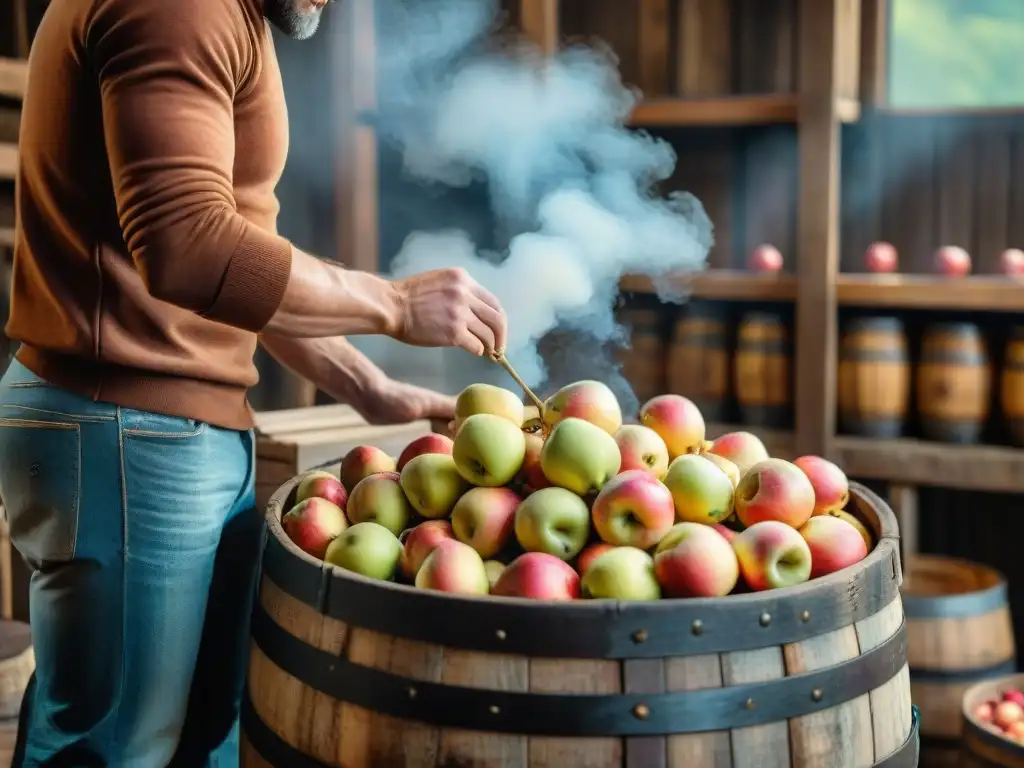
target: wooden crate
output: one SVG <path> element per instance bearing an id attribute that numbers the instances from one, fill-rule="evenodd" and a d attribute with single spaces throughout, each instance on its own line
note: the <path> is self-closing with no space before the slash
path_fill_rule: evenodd
<path id="1" fill-rule="evenodd" d="M 348 405 L 325 405 L 259 413 L 256 417 L 257 441 L 256 497 L 258 505 L 263 506 L 278 487 L 297 474 L 324 463 L 338 460 L 329 468 L 336 470 L 341 457 L 358 445 L 374 445 L 396 457 L 409 442 L 432 431 L 431 423 L 426 420 L 391 426 L 371 426 Z"/>

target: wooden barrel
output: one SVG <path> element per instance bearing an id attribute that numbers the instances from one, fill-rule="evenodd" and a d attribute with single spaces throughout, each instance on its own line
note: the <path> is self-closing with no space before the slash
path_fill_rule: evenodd
<path id="1" fill-rule="evenodd" d="M 746 425 L 778 428 L 787 426 L 791 422 L 792 407 L 791 344 L 789 331 L 781 316 L 772 313 L 752 312 L 745 315 L 738 326 L 735 360 L 735 393 L 742 420 Z"/>
<path id="2" fill-rule="evenodd" d="M 620 350 L 619 354 L 623 375 L 633 388 L 635 394 L 641 403 L 655 396 L 665 392 L 666 380 L 666 363 L 667 347 L 662 313 L 658 310 L 638 309 L 630 309 L 620 313 L 619 322 L 629 329 L 631 342 L 629 348 Z"/>
<path id="3" fill-rule="evenodd" d="M 913 702 L 920 708 L 922 717 L 922 747 L 933 763 L 955 764 L 961 731 L 961 702 L 966 690 L 980 681 L 1015 672 L 1015 648 L 1012 622 L 1007 599 L 1007 585 L 1001 574 L 992 568 L 969 561 L 939 556 L 917 555 L 906 560 L 902 594 L 908 629 L 908 659 Z"/>
<path id="4" fill-rule="evenodd" d="M 700 409 L 706 420 L 721 422 L 725 420 L 730 387 L 729 331 L 727 314 L 719 307 L 701 302 L 692 304 L 684 315 L 677 320 L 668 354 L 667 387 L 669 392 L 682 395 L 692 400 Z"/>
<path id="5" fill-rule="evenodd" d="M 1007 422 L 1008 430 L 1014 444 L 1018 446 L 1024 446 L 1024 327 L 1018 327 L 1012 329 L 1006 346 L 1000 384 L 1000 403 L 1002 412 Z"/>
<path id="6" fill-rule="evenodd" d="M 922 340 L 921 358 L 917 366 L 916 379 L 917 404 L 921 419 L 921 431 L 925 438 L 943 442 L 965 444 L 977 442 L 989 414 L 991 390 L 991 369 L 985 342 L 977 326 L 967 323 L 940 323 L 927 329 Z"/>
<path id="7" fill-rule="evenodd" d="M 852 321 L 840 340 L 837 397 L 840 429 L 846 433 L 875 438 L 895 438 L 901 436 L 908 411 L 910 392 L 910 378 L 908 346 L 903 324 L 894 317 L 868 317 Z"/>
<path id="8" fill-rule="evenodd" d="M 493 768 L 593 768 L 781 765 L 788 766 L 847 765 L 916 766 L 918 722 L 912 713 L 906 655 L 906 626 L 898 587 L 902 580 L 895 519 L 885 503 L 860 485 L 851 484 L 852 508 L 879 537 L 874 550 L 856 566 L 793 588 L 717 599 L 546 602 L 493 597 L 471 598 L 367 579 L 326 565 L 298 550 L 285 535 L 278 519 L 293 501 L 297 478 L 284 486 L 271 498 L 259 596 L 254 607 L 247 693 L 243 706 L 243 767 L 379 768 L 486 766 Z"/>
<path id="9" fill-rule="evenodd" d="M 1024 746 L 1002 735 L 999 730 L 976 721 L 972 715 L 978 706 L 987 701 L 998 700 L 1003 692 L 1010 689 L 1024 689 L 1024 674 L 1015 674 L 978 683 L 965 692 L 960 710 L 963 736 L 962 747 L 957 764 L 963 768 L 1021 768 L 1024 764 Z"/>

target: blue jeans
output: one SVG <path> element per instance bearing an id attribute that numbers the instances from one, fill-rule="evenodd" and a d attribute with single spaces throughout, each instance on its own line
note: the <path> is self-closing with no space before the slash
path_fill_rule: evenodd
<path id="1" fill-rule="evenodd" d="M 254 439 L 252 433 L 224 430 L 191 420 L 131 410 L 90 399 L 50 385 L 15 361 L 0 382 L 0 493 L 8 513 L 12 541 L 31 568 L 30 613 L 37 668 L 22 708 L 14 768 L 115 766 L 129 768 L 233 768 L 238 765 L 238 713 L 247 657 L 249 620 L 263 532 L 263 518 L 254 508 Z"/>

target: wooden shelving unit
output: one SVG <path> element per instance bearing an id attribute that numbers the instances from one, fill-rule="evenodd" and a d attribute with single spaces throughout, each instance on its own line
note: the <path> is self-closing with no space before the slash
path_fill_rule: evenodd
<path id="1" fill-rule="evenodd" d="M 800 100 L 796 94 L 770 94 L 699 98 L 657 99 L 644 100 L 634 109 L 629 118 L 629 124 L 639 128 L 792 124 L 798 124 L 800 114 Z M 860 105 L 855 99 L 837 99 L 837 112 L 843 123 L 856 122 L 860 117 Z"/>
<path id="2" fill-rule="evenodd" d="M 709 270 L 705 272 L 682 276 L 669 275 L 664 278 L 665 285 L 670 290 L 690 295 L 696 298 L 738 301 L 748 300 L 767 301 L 792 301 L 796 298 L 797 282 L 795 276 L 784 273 L 753 273 L 737 270 Z M 628 292 L 652 294 L 657 293 L 656 280 L 646 276 L 628 276 L 619 282 L 621 289 Z"/>
<path id="3" fill-rule="evenodd" d="M 842 274 L 837 277 L 837 300 L 841 306 L 884 307 L 899 309 L 919 309 L 1006 312 L 1024 312 L 1024 281 L 1000 276 L 975 276 L 964 278 L 944 278 L 940 276 L 914 275 L 896 275 Z"/>

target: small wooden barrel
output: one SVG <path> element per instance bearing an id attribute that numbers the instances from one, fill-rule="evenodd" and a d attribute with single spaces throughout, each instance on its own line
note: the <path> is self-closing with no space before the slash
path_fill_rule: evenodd
<path id="1" fill-rule="evenodd" d="M 719 308 L 704 304 L 695 304 L 676 322 L 671 346 L 668 353 L 667 387 L 669 392 L 682 395 L 692 400 L 700 409 L 706 420 L 724 422 L 730 388 L 729 330 L 725 313 Z"/>
<path id="2" fill-rule="evenodd" d="M 1008 430 L 1015 445 L 1024 447 L 1024 327 L 1015 327 L 1011 332 L 1006 347 L 1000 385 L 1000 403 L 1003 414 L 1007 421 Z"/>
<path id="3" fill-rule="evenodd" d="M 771 313 L 753 312 L 745 315 L 738 326 L 735 362 L 735 393 L 742 420 L 746 425 L 778 428 L 787 426 L 791 419 L 792 405 L 791 365 L 792 360 L 789 330 L 780 316 Z"/>
<path id="4" fill-rule="evenodd" d="M 967 444 L 977 442 L 989 414 L 991 389 L 991 369 L 985 342 L 977 326 L 967 323 L 942 323 L 930 327 L 924 334 L 920 361 L 917 367 L 916 393 L 923 437 L 928 439 L 950 443 Z"/>
<path id="5" fill-rule="evenodd" d="M 1003 692 L 1010 689 L 1024 689 L 1024 674 L 1015 674 L 978 683 L 967 690 L 963 698 L 960 710 L 963 737 L 962 746 L 957 765 L 963 768 L 1021 768 L 1024 764 L 1024 745 L 1015 742 L 1002 735 L 998 729 L 976 721 L 972 715 L 977 706 L 989 700 L 998 700 Z"/>
<path id="6" fill-rule="evenodd" d="M 840 342 L 837 398 L 840 429 L 846 433 L 875 438 L 895 438 L 901 435 L 908 411 L 910 392 L 910 376 L 907 338 L 902 324 L 898 319 L 889 317 L 872 317 L 858 319 L 850 323 Z"/>
<path id="7" fill-rule="evenodd" d="M 992 568 L 969 561 L 939 556 L 918 555 L 907 559 L 902 593 L 908 628 L 908 658 L 913 701 L 921 709 L 923 749 L 935 763 L 954 764 L 959 748 L 962 697 L 967 689 L 980 681 L 1009 674 L 1015 671 L 1015 646 L 1011 616 L 1007 600 L 1007 585 L 1001 574 Z"/>
<path id="8" fill-rule="evenodd" d="M 268 506 L 268 534 L 259 596 L 254 609 L 247 693 L 243 707 L 242 764 L 247 768 L 306 766 L 314 768 L 435 768 L 465 766 L 500 768 L 609 768 L 835 764 L 838 755 L 846 766 L 916 766 L 917 730 L 911 707 L 896 522 L 887 506 L 866 488 L 851 484 L 854 511 L 878 534 L 878 543 L 863 561 L 845 570 L 790 589 L 716 599 L 546 602 L 493 597 L 471 598 L 372 580 L 328 566 L 298 550 L 281 530 L 280 517 L 293 500 L 298 477 L 278 490 Z"/>
<path id="9" fill-rule="evenodd" d="M 642 402 L 665 392 L 667 347 L 662 313 L 657 310 L 631 309 L 620 313 L 619 321 L 630 330 L 631 345 L 628 349 L 620 350 L 619 357 L 623 367 L 623 375 L 633 388 L 638 399 Z"/>

